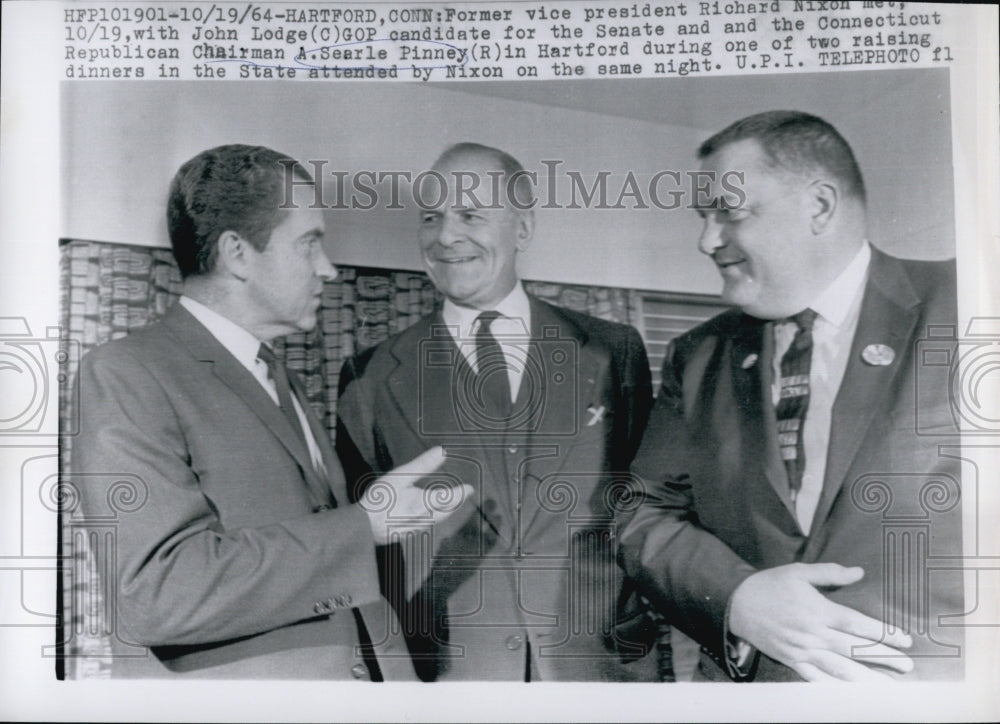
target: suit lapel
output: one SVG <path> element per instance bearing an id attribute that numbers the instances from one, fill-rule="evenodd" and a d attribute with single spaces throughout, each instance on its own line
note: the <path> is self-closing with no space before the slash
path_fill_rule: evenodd
<path id="1" fill-rule="evenodd" d="M 535 359 L 543 378 L 542 398 L 538 406 L 540 417 L 535 428 L 542 435 L 573 430 L 579 433 L 586 427 L 590 419 L 587 409 L 595 402 L 599 407 L 601 400 L 593 400 L 597 386 L 600 361 L 596 359 L 585 331 L 554 307 L 530 297 L 532 312 L 532 349 L 536 355 Z M 559 377 L 576 376 L 562 383 L 558 382 Z"/>
<path id="2" fill-rule="evenodd" d="M 456 345 L 440 314 L 436 313 L 422 320 L 406 331 L 393 344 L 391 352 L 397 363 L 397 367 L 388 374 L 386 383 L 399 417 L 423 446 L 443 445 L 458 457 L 484 461 L 486 468 L 483 472 L 483 485 L 493 487 L 489 497 L 496 500 L 503 507 L 505 520 L 514 521 L 509 492 L 504 488 L 507 479 L 502 450 L 503 436 L 499 434 L 477 436 L 470 420 L 460 421 L 461 403 L 455 400 L 455 390 L 469 390 L 465 377 L 474 374 Z M 503 526 L 480 507 L 480 512 L 490 525 L 506 538 L 508 534 Z"/>
<path id="3" fill-rule="evenodd" d="M 918 314 L 917 306 L 920 301 L 901 266 L 894 260 L 872 248 L 871 266 L 848 362 L 832 411 L 831 432 L 823 489 L 814 518 L 813 532 L 825 521 L 863 442 L 876 414 L 888 414 L 885 398 L 908 355 L 902 353 L 907 349 Z M 862 351 L 871 344 L 887 345 L 897 353 L 893 363 L 887 366 L 868 365 L 862 360 Z"/>
<path id="4" fill-rule="evenodd" d="M 163 318 L 163 323 L 197 360 L 212 365 L 213 374 L 240 398 L 277 438 L 297 462 L 305 477 L 315 477 L 315 470 L 307 448 L 278 407 L 256 379 L 203 325 L 180 304 L 174 304 L 171 309 Z M 307 409 L 307 418 L 311 415 Z"/>
<path id="5" fill-rule="evenodd" d="M 597 398 L 601 363 L 588 343 L 587 333 L 556 308 L 529 296 L 532 312 L 532 354 L 542 379 L 537 392 L 539 399 L 533 402 L 525 397 L 528 376 L 526 372 L 519 394 L 519 405 L 533 405 L 537 410 L 533 433 L 523 441 L 530 448 L 545 440 L 544 446 L 535 453 L 529 452 L 518 475 L 522 505 L 521 533 L 526 535 L 540 512 L 539 483 L 548 476 L 559 473 L 572 458 L 568 450 L 587 427 L 593 416 L 589 410 L 597 411 L 604 402 Z M 556 375 L 576 376 L 561 383 L 555 383 Z M 586 471 L 597 476 L 605 471 Z M 572 437 L 566 431 L 576 431 Z"/>
<path id="6" fill-rule="evenodd" d="M 431 431 L 450 429 L 448 419 L 450 409 L 448 405 L 426 404 L 429 400 L 444 400 L 439 394 L 450 394 L 450 365 L 446 362 L 454 360 L 454 354 L 458 352 L 438 312 L 431 317 L 423 319 L 404 333 L 392 346 L 392 354 L 398 364 L 387 377 L 388 393 L 395 403 L 400 418 L 410 427 L 413 434 L 423 441 L 432 442 L 428 437 L 436 438 L 436 444 L 444 441 Z M 436 387 L 435 396 L 429 396 L 428 386 Z M 429 358 L 432 364 L 428 365 L 423 358 Z"/>
<path id="7" fill-rule="evenodd" d="M 332 446 L 327 432 L 307 401 L 309 396 L 298 375 L 293 370 L 288 370 L 289 380 L 297 395 L 306 417 L 310 430 L 320 452 L 326 474 L 326 481 L 320 483 L 320 504 L 336 506 L 338 500 L 345 501 L 349 500 L 346 487 L 346 481 L 341 464 Z M 310 465 L 306 471 L 317 472 L 314 465 Z M 333 496 L 332 500 L 328 498 L 332 491 Z"/>
<path id="8" fill-rule="evenodd" d="M 748 451 L 742 458 L 751 468 L 759 464 L 765 479 L 793 520 L 795 520 L 794 507 L 791 500 L 786 469 L 781 457 L 777 436 L 777 426 L 771 390 L 773 374 L 774 348 L 773 323 L 743 315 L 733 337 L 730 371 L 739 417 L 738 430 L 743 431 L 743 442 Z"/>

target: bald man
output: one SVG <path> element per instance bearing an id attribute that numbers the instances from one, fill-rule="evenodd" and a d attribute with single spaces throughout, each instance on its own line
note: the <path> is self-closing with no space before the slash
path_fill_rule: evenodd
<path id="1" fill-rule="evenodd" d="M 384 550 L 387 595 L 397 606 L 418 674 L 425 680 L 582 681 L 652 679 L 653 657 L 634 651 L 635 662 L 625 665 L 611 649 L 622 575 L 614 561 L 613 508 L 651 407 L 650 373 L 643 343 L 635 329 L 552 306 L 525 293 L 516 269 L 517 257 L 530 246 L 535 228 L 530 186 L 520 162 L 498 149 L 463 142 L 444 151 L 415 192 L 422 209 L 418 236 L 424 267 L 445 300 L 442 308 L 403 332 L 347 362 L 341 374 L 338 446 L 350 480 L 362 481 L 439 444 L 448 451 L 443 474 L 472 485 L 477 493 L 432 537 Z"/>

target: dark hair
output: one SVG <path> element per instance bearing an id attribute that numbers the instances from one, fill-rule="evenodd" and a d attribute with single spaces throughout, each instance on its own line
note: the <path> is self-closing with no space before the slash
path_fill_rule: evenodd
<path id="1" fill-rule="evenodd" d="M 180 167 L 170 185 L 167 207 L 167 220 L 172 249 L 182 277 L 209 273 L 215 268 L 218 238 L 227 230 L 239 233 L 259 251 L 265 248 L 271 233 L 282 217 L 280 209 L 290 173 L 312 183 L 311 175 L 293 158 L 265 147 L 232 144 L 220 146 L 201 152 Z"/>
<path id="2" fill-rule="evenodd" d="M 460 142 L 446 148 L 440 155 L 434 165 L 438 166 L 447 160 L 466 154 L 472 155 L 477 154 L 485 155 L 494 159 L 500 167 L 504 175 L 505 189 L 509 190 L 510 179 L 515 177 L 513 192 L 515 196 L 514 201 L 518 202 L 518 208 L 524 208 L 533 198 L 531 181 L 521 163 L 511 155 L 499 149 L 474 142 Z"/>
<path id="3" fill-rule="evenodd" d="M 832 125 L 817 116 L 797 111 L 769 111 L 749 116 L 737 121 L 705 141 L 698 150 L 698 158 L 703 159 L 726 146 L 749 138 L 759 142 L 770 165 L 797 173 L 818 169 L 824 170 L 840 181 L 846 193 L 864 201 L 866 194 L 862 174 L 849 144 Z"/>

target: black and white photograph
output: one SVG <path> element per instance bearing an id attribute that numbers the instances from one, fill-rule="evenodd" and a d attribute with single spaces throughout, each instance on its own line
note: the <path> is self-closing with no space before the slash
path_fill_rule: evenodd
<path id="1" fill-rule="evenodd" d="M 4 306 L 0 453 L 6 470 L 3 636 L 19 637 L 2 657 L 5 678 L 37 681 L 5 718 L 501 721 L 546 720 L 980 720 L 996 713 L 999 545 L 996 535 L 1000 312 L 996 295 L 997 87 L 983 81 L 997 37 L 971 25 L 997 9 L 967 7 L 942 21 L 933 3 L 601 3 L 580 1 L 537 4 L 343 3 L 54 3 L 58 78 L 47 88 L 49 148 L 27 145 L 20 96 L 4 91 Z M 913 29 L 962 21 L 966 44 L 946 47 Z M 10 179 L 14 166 L 49 184 L 29 192 Z M 38 258 L 18 238 L 51 231 Z M 169 57 L 177 28 L 192 62 Z M 519 46 L 532 48 L 541 78 L 516 56 Z M 852 42 L 817 50 L 821 30 Z M 26 303 L 45 289 L 39 313 Z"/>

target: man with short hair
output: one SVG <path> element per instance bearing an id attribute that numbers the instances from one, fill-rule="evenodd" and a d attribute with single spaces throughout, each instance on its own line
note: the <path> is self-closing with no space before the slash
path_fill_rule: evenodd
<path id="1" fill-rule="evenodd" d="M 106 561 L 112 581 L 114 620 L 112 675 L 119 677 L 291 678 L 397 680 L 414 679 L 402 640 L 392 635 L 391 610 L 379 591 L 375 545 L 386 540 L 387 513 L 442 518 L 448 511 L 428 511 L 416 482 L 442 463 L 441 449 L 434 449 L 379 481 L 396 497 L 395 509 L 350 504 L 341 466 L 298 381 L 275 356 L 270 343 L 280 336 L 314 327 L 324 281 L 337 275 L 323 251 L 324 213 L 308 206 L 310 174 L 291 158 L 264 147 L 229 145 L 206 150 L 185 163 L 173 178 L 168 198 L 168 222 L 173 252 L 185 281 L 184 294 L 159 322 L 85 355 L 79 373 L 80 432 L 73 445 L 72 466 L 87 516 L 118 515 L 114 561 Z M 117 508 L 110 490 L 122 482 L 130 487 L 132 505 Z M 297 177 L 299 197 L 285 198 L 287 173 Z M 137 646 L 149 646 L 149 655 L 136 657 Z M 459 499 L 469 490 L 451 490 Z"/>
<path id="2" fill-rule="evenodd" d="M 916 385 L 919 341 L 933 331 L 956 327 L 954 262 L 897 260 L 868 242 L 865 187 L 850 146 L 828 122 L 802 112 L 774 111 L 743 118 L 703 143 L 698 154 L 711 179 L 708 197 L 697 201 L 704 225 L 698 247 L 715 262 L 723 279 L 722 299 L 737 306 L 672 341 L 663 366 L 663 386 L 632 469 L 641 506 L 622 517 L 621 559 L 646 599 L 673 624 L 702 643 L 699 678 L 765 681 L 961 677 L 961 627 L 947 627 L 946 616 L 964 613 L 961 573 L 928 570 L 927 557 L 961 555 L 959 461 L 939 448 L 938 442 L 958 443 L 945 389 Z M 915 428 L 916 413 L 922 409 L 935 417 L 933 437 Z"/>
<path id="3" fill-rule="evenodd" d="M 525 293 L 516 270 L 517 255 L 529 247 L 535 228 L 530 184 L 520 163 L 499 149 L 464 142 L 445 150 L 415 193 L 422 210 L 419 241 L 425 269 L 444 298 L 443 308 L 390 339 L 346 362 L 340 376 L 338 447 L 350 480 L 361 481 L 438 444 L 447 447 L 448 459 L 440 474 L 471 484 L 476 494 L 430 537 L 407 540 L 384 550 L 387 594 L 398 609 L 418 673 L 425 680 L 571 681 L 653 679 L 654 656 L 624 666 L 610 649 L 621 575 L 614 561 L 613 510 L 651 406 L 650 372 L 642 340 L 634 329 L 549 305 Z"/>

